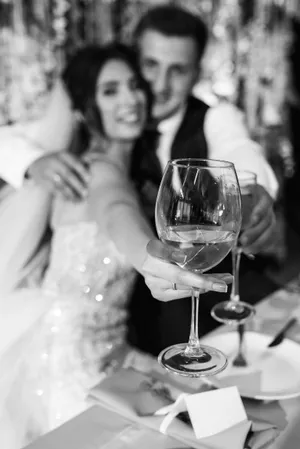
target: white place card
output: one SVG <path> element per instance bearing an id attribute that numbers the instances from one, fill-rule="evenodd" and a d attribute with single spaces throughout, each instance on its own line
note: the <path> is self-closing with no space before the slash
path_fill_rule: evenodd
<path id="1" fill-rule="evenodd" d="M 192 424 L 195 434 L 198 439 L 212 436 L 244 421 L 247 421 L 247 416 L 240 396 L 237 387 L 230 387 L 185 396 L 186 405 Z"/>

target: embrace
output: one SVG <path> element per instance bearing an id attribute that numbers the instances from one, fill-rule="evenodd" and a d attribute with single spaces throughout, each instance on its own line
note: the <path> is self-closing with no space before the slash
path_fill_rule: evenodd
<path id="1" fill-rule="evenodd" d="M 249 227 L 244 233 L 242 242 L 245 252 L 265 254 L 271 246 L 275 224 L 273 206 L 278 182 L 256 143 L 250 140 L 240 112 L 229 103 L 211 107 L 191 94 L 200 74 L 200 62 L 206 47 L 208 32 L 202 20 L 179 7 L 161 6 L 149 10 L 141 19 L 135 32 L 133 49 L 119 43 L 82 47 L 69 60 L 54 89 L 45 116 L 36 122 L 18 125 L 0 132 L 0 175 L 15 191 L 2 200 L 14 203 L 15 222 L 0 230 L 6 242 L 0 265 L 1 316 L 8 341 L 0 353 L 12 348 L 10 363 L 6 368 L 0 407 L 0 433 L 6 449 L 16 449 L 86 409 L 86 394 L 91 387 L 122 365 L 138 365 L 151 355 L 156 356 L 163 347 L 187 339 L 190 315 L 189 295 L 192 287 L 211 292 L 203 297 L 204 308 L 200 311 L 201 331 L 212 330 L 208 310 L 223 297 L 231 280 L 231 268 L 227 261 L 219 274 L 196 275 L 173 264 L 181 251 L 173 253 L 158 240 L 153 226 L 155 199 L 164 168 L 169 159 L 186 157 L 223 159 L 233 162 L 237 168 L 250 170 L 257 174 L 257 201 Z M 13 254 L 14 233 L 28 222 L 31 226 L 24 239 L 19 240 L 18 253 Z M 16 260 L 17 274 L 13 277 L 13 263 L 3 273 L 6 262 Z"/>

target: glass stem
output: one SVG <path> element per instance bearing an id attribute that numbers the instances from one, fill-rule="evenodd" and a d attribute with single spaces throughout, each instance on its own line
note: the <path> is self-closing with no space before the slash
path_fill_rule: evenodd
<path id="1" fill-rule="evenodd" d="M 233 277 L 233 281 L 230 298 L 232 302 L 233 301 L 237 302 L 240 300 L 239 287 L 239 274 L 241 257 L 242 249 L 237 246 L 237 245 L 233 248 L 232 253 L 232 261 Z"/>
<path id="2" fill-rule="evenodd" d="M 189 357 L 200 357 L 207 358 L 207 355 L 201 348 L 198 331 L 198 323 L 199 301 L 200 294 L 199 290 L 192 288 L 192 294 L 191 323 L 189 340 L 185 350 L 185 355 Z"/>

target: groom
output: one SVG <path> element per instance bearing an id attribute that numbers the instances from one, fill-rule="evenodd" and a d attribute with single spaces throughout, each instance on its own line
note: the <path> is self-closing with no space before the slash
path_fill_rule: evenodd
<path id="1" fill-rule="evenodd" d="M 187 157 L 223 159 L 233 161 L 238 169 L 251 170 L 257 174 L 258 180 L 257 195 L 258 201 L 252 217 L 252 225 L 243 233 L 242 242 L 245 252 L 252 253 L 260 253 L 268 249 L 272 241 L 275 224 L 272 197 L 276 196 L 277 182 L 271 168 L 261 154 L 261 150 L 249 137 L 239 111 L 231 105 L 225 104 L 211 108 L 202 101 L 192 96 L 192 90 L 199 77 L 200 63 L 206 47 L 208 35 L 206 27 L 201 19 L 178 7 L 168 5 L 154 8 L 143 16 L 135 31 L 135 41 L 139 56 L 142 73 L 150 84 L 154 97 L 152 116 L 157 123 L 160 136 L 156 152 L 156 158 L 145 160 L 141 167 L 145 181 L 141 189 L 144 204 L 151 201 L 149 193 L 155 191 L 152 180 L 161 180 L 162 172 L 168 160 Z M 189 332 L 190 318 L 190 301 L 183 299 L 166 303 L 153 303 L 141 277 L 136 287 L 131 306 L 132 326 L 136 333 L 136 342 L 142 349 L 156 354 L 163 348 L 172 344 L 187 341 Z M 243 300 L 255 302 L 276 288 L 275 285 L 261 274 L 263 261 L 253 263 L 244 259 L 241 271 L 240 289 Z M 200 333 L 204 334 L 217 325 L 210 316 L 210 310 L 217 301 L 224 300 L 224 296 L 208 293 L 201 297 L 199 324 Z M 229 256 L 216 268 L 222 272 L 231 272 L 231 260 Z M 252 285 L 259 286 L 259 292 L 253 290 Z M 151 208 L 147 207 L 154 215 L 154 201 Z M 153 214 L 149 219 L 154 220 Z"/>
<path id="2" fill-rule="evenodd" d="M 235 107 L 225 104 L 215 107 L 210 107 L 190 94 L 199 76 L 199 67 L 207 42 L 207 30 L 201 19 L 175 6 L 161 6 L 152 9 L 142 18 L 136 29 L 135 38 L 142 71 L 152 88 L 154 97 L 153 116 L 158 125 L 160 136 L 156 153 L 151 159 L 142 161 L 145 181 L 141 187 L 144 203 L 150 203 L 153 213 L 155 196 L 149 197 L 149 192 L 155 192 L 167 160 L 171 158 L 186 157 L 225 159 L 233 161 L 238 169 L 247 169 L 257 173 L 259 185 L 257 191 L 258 200 L 249 229 L 244 233 L 242 243 L 246 252 L 261 253 L 267 250 L 272 240 L 275 224 L 272 198 L 276 196 L 277 183 L 271 168 L 260 153 L 261 149 L 249 138 L 240 113 Z M 23 129 L 21 125 L 12 141 L 8 132 L 2 136 L 2 147 L 0 153 L 0 176 L 16 187 L 20 186 L 25 175 L 40 183 L 49 185 L 69 198 L 80 198 L 84 194 L 88 180 L 88 169 L 70 154 L 54 151 L 67 147 L 71 138 L 74 121 L 70 105 L 59 85 L 53 95 L 47 118 Z M 131 340 L 141 348 L 154 354 L 166 345 L 187 339 L 190 319 L 189 312 L 190 300 L 180 300 L 165 304 L 153 300 L 141 276 L 132 299 L 131 310 Z M 254 267 L 246 260 L 241 282 L 242 299 L 257 300 L 275 288 L 260 274 L 261 266 L 256 261 Z M 200 323 L 200 333 L 206 333 L 216 324 L 211 320 L 209 312 L 215 301 L 225 299 L 207 294 L 201 298 Z M 260 285 L 260 291 L 254 294 L 250 287 Z M 220 265 L 220 271 L 231 271 L 231 265 L 225 269 Z"/>

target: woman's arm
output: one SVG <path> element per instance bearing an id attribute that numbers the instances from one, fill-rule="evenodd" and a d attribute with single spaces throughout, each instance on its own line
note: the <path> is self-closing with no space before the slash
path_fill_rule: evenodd
<path id="1" fill-rule="evenodd" d="M 140 207 L 138 199 L 132 184 L 125 174 L 117 166 L 110 162 L 104 159 L 93 163 L 91 170 L 91 179 L 88 199 L 90 215 L 95 219 L 100 227 L 114 242 L 119 251 L 126 256 L 130 263 L 141 273 L 143 269 L 143 264 L 147 255 L 147 244 L 155 236 Z"/>
<path id="2" fill-rule="evenodd" d="M 224 293 L 227 289 L 226 283 L 231 283 L 232 275 L 198 275 L 182 269 L 174 263 L 175 259 L 183 255 L 177 249 L 174 255 L 174 250 L 164 245 L 156 238 L 141 209 L 133 186 L 124 173 L 113 164 L 105 160 L 92 163 L 92 175 L 88 199 L 88 207 L 90 218 L 94 219 L 102 230 L 112 239 L 120 252 L 126 256 L 128 260 L 144 277 L 147 284 L 155 298 L 164 301 L 172 300 L 190 296 L 191 286 L 204 290 L 212 290 Z M 172 289 L 175 282 L 177 286 L 177 290 Z"/>

